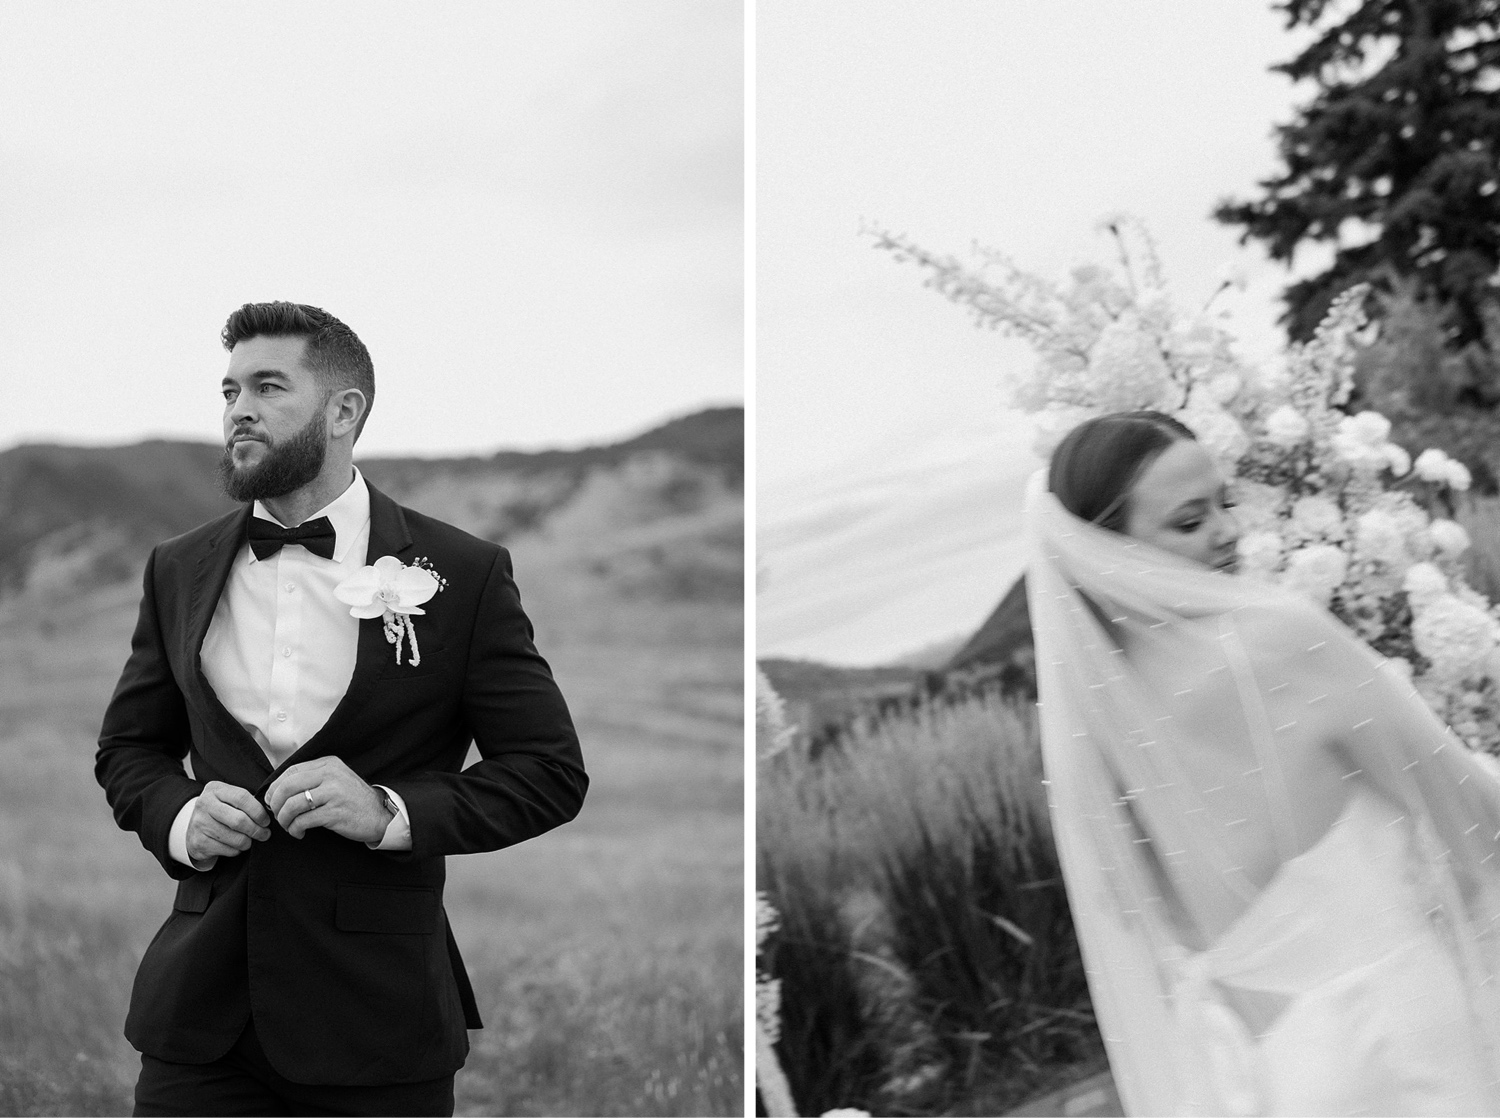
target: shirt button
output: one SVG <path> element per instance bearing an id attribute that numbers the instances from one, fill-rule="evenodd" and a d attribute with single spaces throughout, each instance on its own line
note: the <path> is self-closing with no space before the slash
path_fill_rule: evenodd
<path id="1" fill-rule="evenodd" d="M 287 718 L 287 713 L 283 710 L 279 710 L 276 714 L 276 719 L 279 721 L 285 721 Z"/>
<path id="2" fill-rule="evenodd" d="M 292 650 L 289 646 L 283 648 L 282 653 L 283 657 L 290 657 L 292 654 Z"/>
<path id="3" fill-rule="evenodd" d="M 284 590 L 288 592 L 293 592 L 295 589 L 295 584 L 289 582 L 284 585 Z"/>

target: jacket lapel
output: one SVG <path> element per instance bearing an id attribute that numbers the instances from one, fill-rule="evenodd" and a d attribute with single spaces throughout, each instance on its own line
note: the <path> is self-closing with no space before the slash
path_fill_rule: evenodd
<path id="1" fill-rule="evenodd" d="M 224 741 L 231 744 L 260 770 L 269 771 L 270 763 L 254 739 L 227 710 L 214 691 L 203 670 L 201 649 L 236 556 L 247 537 L 247 529 L 252 507 L 247 504 L 236 514 L 226 518 L 209 541 L 196 566 L 190 595 L 185 659 L 192 667 L 192 678 L 199 693 L 200 706 L 214 723 Z"/>

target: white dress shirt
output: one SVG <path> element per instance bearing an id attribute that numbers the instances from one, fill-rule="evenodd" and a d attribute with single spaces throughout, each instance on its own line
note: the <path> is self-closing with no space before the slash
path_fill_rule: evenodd
<path id="1" fill-rule="evenodd" d="M 233 563 L 200 651 L 204 674 L 220 701 L 262 749 L 275 768 L 320 730 L 347 691 L 355 667 L 360 621 L 333 594 L 335 586 L 365 565 L 370 529 L 369 488 L 356 468 L 351 483 L 340 496 L 307 519 L 328 516 L 336 535 L 332 560 L 315 555 L 300 544 L 288 543 L 264 560 L 258 560 L 247 541 Z M 411 850 L 410 826 L 401 797 L 387 789 L 399 811 L 375 849 Z M 168 840 L 172 856 L 204 871 L 214 862 L 195 864 L 187 857 L 186 832 L 196 797 L 177 814 Z M 281 524 L 258 500 L 253 515 Z"/>

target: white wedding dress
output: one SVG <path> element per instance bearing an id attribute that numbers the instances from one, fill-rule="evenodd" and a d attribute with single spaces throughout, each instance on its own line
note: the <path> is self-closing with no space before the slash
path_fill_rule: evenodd
<path id="1" fill-rule="evenodd" d="M 1500 1115 L 1500 781 L 1440 724 L 1405 681 L 1331 616 L 1279 589 L 1215 572 L 1081 521 L 1062 508 L 1037 476 L 1028 491 L 1027 519 L 1033 550 L 1027 588 L 1036 643 L 1041 726 L 1052 823 L 1095 1009 L 1122 1102 L 1131 1115 Z"/>
<path id="2" fill-rule="evenodd" d="M 1389 825 L 1396 813 L 1373 794 L 1361 790 L 1352 797 L 1346 814 L 1307 853 L 1288 861 L 1213 948 L 1185 959 L 1174 995 L 1182 1048 L 1198 1055 L 1203 1076 L 1193 1095 L 1203 1111 L 1247 1115 L 1484 1115 L 1492 1108 L 1485 1086 L 1489 1080 L 1459 969 L 1428 914 L 1441 904 L 1424 889 L 1409 827 Z M 1232 1005 L 1236 996 L 1277 1008 L 1257 1037 Z"/>

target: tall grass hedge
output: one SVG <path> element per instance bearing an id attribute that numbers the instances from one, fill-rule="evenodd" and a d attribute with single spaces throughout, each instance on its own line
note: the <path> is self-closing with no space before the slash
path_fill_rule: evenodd
<path id="1" fill-rule="evenodd" d="M 864 724 L 818 755 L 795 745 L 761 759 L 758 783 L 758 885 L 781 915 L 764 951 L 769 970 L 781 982 L 781 1029 L 777 1051 L 801 1114 L 813 1116 L 834 1107 L 860 1107 L 880 1115 L 961 1113 L 994 1114 L 1103 1060 L 1048 823 L 1034 710 L 985 695 Z"/>

